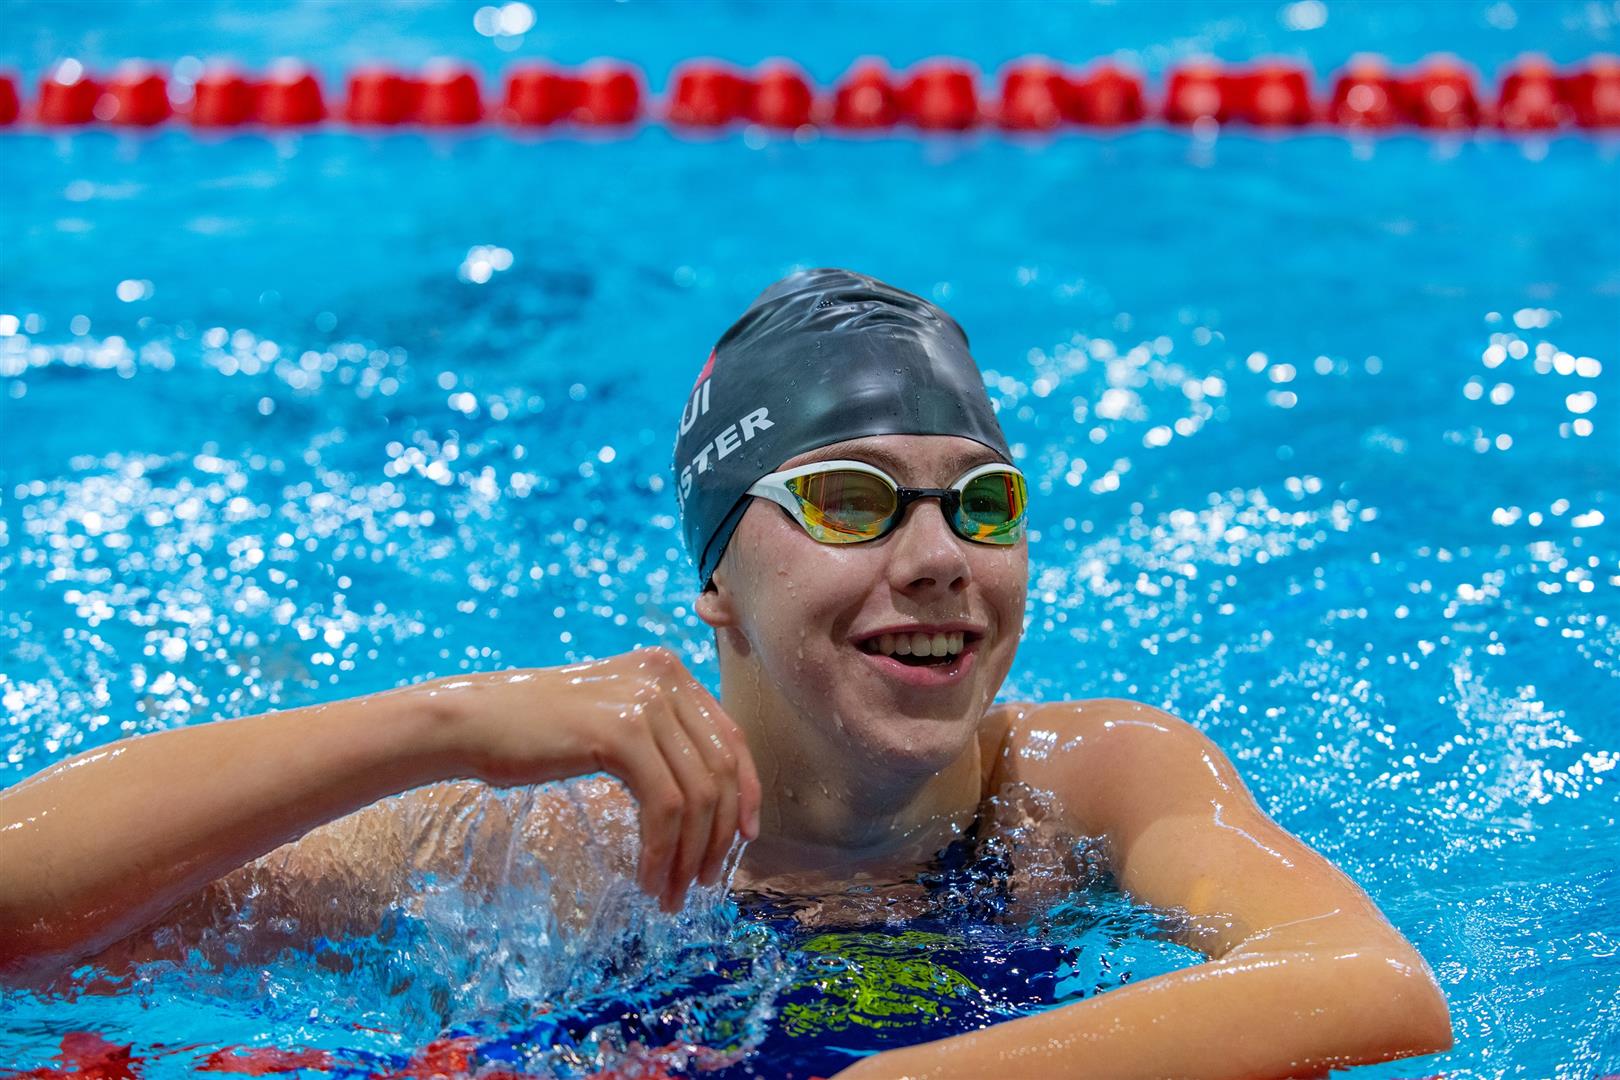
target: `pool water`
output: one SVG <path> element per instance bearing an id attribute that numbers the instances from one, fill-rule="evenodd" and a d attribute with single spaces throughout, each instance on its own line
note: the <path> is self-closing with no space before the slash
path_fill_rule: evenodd
<path id="1" fill-rule="evenodd" d="M 696 576 L 682 553 L 668 471 L 678 409 L 713 341 L 761 288 L 797 266 L 846 265 L 938 300 L 964 326 L 1032 490 L 1032 585 L 1024 640 L 1003 700 L 1135 696 L 1193 721 L 1229 754 L 1267 812 L 1354 877 L 1427 958 L 1450 999 L 1457 1043 L 1449 1054 L 1357 1070 L 1364 1077 L 1593 1077 L 1620 1070 L 1620 878 L 1615 826 L 1620 752 L 1620 147 L 1613 140 L 1222 135 L 1211 141 L 1151 128 L 1113 136 L 773 140 L 742 132 L 690 140 L 653 126 L 613 139 L 317 133 L 204 139 L 185 132 L 3 135 L 0 266 L 0 785 L 125 735 L 347 696 L 452 672 L 549 665 L 664 642 L 714 687 L 714 647 L 690 607 Z M 93 993 L 0 992 L 0 1066 L 49 1067 L 73 1030 L 133 1045 L 148 1077 L 184 1075 L 221 1049 L 327 1050 L 324 1072 L 386 1073 L 454 1057 L 567 1076 L 638 1063 L 677 1075 L 828 1075 L 863 1050 L 945 1035 L 1197 962 L 1173 922 L 1083 875 L 1031 913 L 1002 903 L 995 852 L 945 852 L 916 912 L 803 930 L 778 898 L 700 896 L 677 921 L 658 918 L 628 894 L 584 942 L 557 933 L 533 891 L 476 904 L 454 880 L 428 882 L 381 935 L 241 964 L 228 926 L 184 965 L 153 964 Z M 1402 48 L 1542 49 L 1575 60 L 1613 31 L 1607 7 L 1549 6 L 1463 5 L 1383 16 Z M 1232 15 L 1075 14 L 1140 50 L 1277 48 L 1277 10 L 1251 4 Z M 215 48 L 240 7 L 186 5 L 175 47 L 134 26 L 92 35 L 41 8 L 17 7 L 9 62 L 73 44 L 114 56 L 121 32 L 155 55 Z M 1325 30 L 1301 46 L 1324 69 L 1372 36 L 1373 8 L 1333 4 Z M 672 59 L 655 17 L 630 4 L 620 55 L 650 65 Z M 467 27 L 445 47 L 443 8 L 410 9 L 428 24 L 406 49 L 484 47 L 492 71 L 508 58 Z M 713 26 L 747 44 L 791 16 L 719 11 Z M 276 52 L 328 17 L 320 6 L 266 24 Z M 805 62 L 840 71 L 832 29 L 807 36 Z M 558 7 L 554 34 L 591 41 L 589 10 Z M 992 69 L 1015 34 L 1002 27 L 966 54 Z M 921 24 L 892 14 L 874 22 L 879 44 Z M 1065 26 L 1033 8 L 1029 48 Z M 952 50 L 946 29 L 911 49 Z M 833 30 L 857 16 L 830 5 Z"/>

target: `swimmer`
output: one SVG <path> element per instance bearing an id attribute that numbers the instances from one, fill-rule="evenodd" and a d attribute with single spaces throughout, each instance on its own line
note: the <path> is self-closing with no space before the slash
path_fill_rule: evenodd
<path id="1" fill-rule="evenodd" d="M 1027 586 L 1026 485 L 997 422 L 962 329 L 934 304 L 857 273 L 823 268 L 795 273 L 768 288 L 719 340 L 680 411 L 674 468 L 684 536 L 702 582 L 694 610 L 715 633 L 722 685 L 718 701 L 663 647 L 563 666 L 446 677 L 358 698 L 127 738 L 59 763 L 0 794 L 0 967 L 11 981 L 52 980 L 80 963 L 136 954 L 137 930 L 202 923 L 248 881 L 306 927 L 368 895 L 383 907 L 444 852 L 473 852 L 468 881 L 494 880 L 479 867 L 516 837 L 561 881 L 590 863 L 583 852 L 634 799 L 638 885 L 675 912 L 694 883 L 720 883 L 737 840 L 746 841 L 732 887 L 806 892 L 872 877 L 913 877 L 974 824 L 992 794 L 1017 783 L 1050 794 L 1070 835 L 1099 838 L 1118 884 L 1140 903 L 1185 911 L 1207 962 L 968 1034 L 869 1056 L 839 1077 L 1290 1077 L 1450 1048 L 1448 1004 L 1425 962 L 1354 882 L 1264 814 L 1223 752 L 1193 726 L 1148 705 L 1118 699 L 995 704 L 1020 639 Z M 594 823 L 581 827 L 577 802 L 538 799 L 534 822 L 466 812 L 490 791 L 603 773 L 578 785 Z"/>

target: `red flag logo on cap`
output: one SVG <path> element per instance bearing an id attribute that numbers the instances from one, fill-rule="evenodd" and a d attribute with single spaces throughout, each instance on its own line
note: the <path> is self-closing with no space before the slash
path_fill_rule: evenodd
<path id="1" fill-rule="evenodd" d="M 716 351 L 712 348 L 706 362 L 695 383 L 693 389 L 710 377 L 714 366 Z"/>

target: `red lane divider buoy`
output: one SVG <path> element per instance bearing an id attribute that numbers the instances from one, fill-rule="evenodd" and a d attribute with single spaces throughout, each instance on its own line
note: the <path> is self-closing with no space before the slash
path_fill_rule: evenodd
<path id="1" fill-rule="evenodd" d="M 642 113 L 644 95 L 642 77 L 637 69 L 625 63 L 604 60 L 590 62 L 579 72 L 580 97 L 574 112 L 574 119 L 581 124 L 596 126 L 617 126 L 633 123 Z"/>
<path id="2" fill-rule="evenodd" d="M 1226 85 L 1222 69 L 1212 61 L 1195 61 L 1171 71 L 1162 110 L 1163 118 L 1171 124 L 1188 125 L 1203 121 L 1220 121 L 1226 112 Z"/>
<path id="3" fill-rule="evenodd" d="M 1495 112 L 1497 125 L 1505 129 L 1515 131 L 1551 130 L 1563 126 L 1571 111 L 1563 100 L 1563 89 L 1555 69 L 1545 57 L 1531 56 L 1520 59 L 1503 78 Z"/>
<path id="4" fill-rule="evenodd" d="M 899 94 L 887 65 L 878 60 L 865 60 L 856 64 L 836 87 L 831 118 L 833 126 L 855 130 L 883 129 L 894 126 L 900 119 Z"/>
<path id="5" fill-rule="evenodd" d="M 863 58 L 823 94 L 791 60 L 770 60 L 751 71 L 715 59 L 680 64 L 656 113 L 676 127 L 720 129 L 742 121 L 783 132 L 819 125 L 848 130 L 886 130 L 904 123 L 923 130 L 964 131 L 989 121 L 1008 131 L 1049 131 L 1068 125 L 1115 127 L 1142 122 L 1152 114 L 1172 125 L 1239 124 L 1269 128 L 1298 128 L 1322 121 L 1342 128 L 1382 130 L 1405 126 L 1462 132 L 1490 126 L 1511 133 L 1620 128 L 1620 58 L 1601 54 L 1572 69 L 1559 69 L 1542 56 L 1523 56 L 1503 71 L 1496 87 L 1482 94 L 1475 72 L 1453 56 L 1434 55 L 1415 68 L 1396 73 L 1379 57 L 1362 55 L 1336 74 L 1327 97 L 1313 98 L 1310 71 L 1293 61 L 1267 60 L 1233 68 L 1202 58 L 1169 70 L 1163 98 L 1151 111 L 1142 77 L 1105 60 L 1078 73 L 1039 55 L 1016 60 L 1002 71 L 994 99 L 982 100 L 977 69 L 959 59 L 930 58 L 897 77 L 879 58 Z M 531 61 L 509 69 L 500 96 L 486 102 L 477 70 L 454 61 L 438 61 L 417 74 L 369 64 L 349 73 L 337 119 L 356 126 L 465 127 L 492 120 L 520 126 L 629 124 L 649 113 L 641 71 L 621 61 L 596 60 L 577 70 Z M 34 102 L 22 102 L 15 77 L 0 73 L 0 124 L 156 126 L 178 113 L 199 129 L 258 123 L 271 127 L 306 127 L 329 118 L 318 76 L 297 62 L 281 62 L 260 78 L 215 66 L 172 98 L 166 74 L 148 65 L 128 64 L 103 81 L 69 58 L 46 72 Z"/>
<path id="6" fill-rule="evenodd" d="M 255 118 L 264 124 L 274 127 L 290 127 L 314 124 L 324 119 L 327 115 L 320 85 L 313 73 L 298 65 L 289 64 L 276 66 L 257 88 Z"/>
<path id="7" fill-rule="evenodd" d="M 1352 59 L 1336 79 L 1327 111 L 1328 122 L 1348 128 L 1385 129 L 1406 122 L 1403 93 L 1400 82 L 1380 58 L 1363 55 Z"/>
<path id="8" fill-rule="evenodd" d="M 1603 55 L 1591 58 L 1585 66 L 1562 80 L 1563 98 L 1570 106 L 1576 123 L 1583 128 L 1620 128 L 1620 57 Z"/>
<path id="9" fill-rule="evenodd" d="M 391 69 L 379 67 L 365 67 L 352 72 L 349 77 L 343 115 L 346 120 L 357 125 L 393 126 L 407 121 L 416 111 L 422 85 L 417 81 Z"/>
<path id="10" fill-rule="evenodd" d="M 667 120 L 678 125 L 694 127 L 723 127 L 743 118 L 752 89 L 750 82 L 739 69 L 715 61 L 693 61 L 677 69 L 673 78 L 673 88 L 667 112 Z"/>
<path id="11" fill-rule="evenodd" d="M 1105 62 L 1070 80 L 1069 119 L 1079 124 L 1104 127 L 1115 127 L 1141 122 L 1146 116 L 1145 95 L 1142 81 L 1136 75 L 1110 63 Z"/>
<path id="12" fill-rule="evenodd" d="M 545 64 L 522 64 L 510 71 L 507 81 L 504 102 L 499 112 L 500 117 L 510 123 L 541 126 L 570 121 L 593 126 L 622 125 L 633 121 L 640 115 L 642 91 L 638 72 L 628 66 L 606 61 L 595 61 L 577 73 Z"/>
<path id="13" fill-rule="evenodd" d="M 101 86 L 90 78 L 78 61 L 69 59 L 57 63 L 41 81 L 35 113 L 40 123 L 53 126 L 79 125 L 92 122 L 95 118 L 94 111 L 101 94 Z"/>
<path id="14" fill-rule="evenodd" d="M 1266 62 L 1232 74 L 1224 80 L 1222 120 L 1235 119 L 1260 127 L 1300 127 L 1312 122 L 1315 116 L 1309 85 L 1309 74 L 1303 67 L 1283 62 Z"/>
<path id="15" fill-rule="evenodd" d="M 105 87 L 95 106 L 95 118 L 112 124 L 128 126 L 152 126 L 167 120 L 172 114 L 166 78 L 156 70 L 144 65 L 129 65 L 119 69 Z"/>
<path id="16" fill-rule="evenodd" d="M 509 71 L 500 117 L 510 123 L 529 125 L 547 125 L 568 119 L 579 103 L 582 88 L 580 80 L 559 69 L 541 64 L 523 64 Z"/>
<path id="17" fill-rule="evenodd" d="M 786 61 L 773 61 L 763 66 L 757 71 L 747 106 L 747 118 L 754 123 L 781 130 L 794 130 L 812 123 L 815 98 L 808 79 L 798 67 Z"/>
<path id="18" fill-rule="evenodd" d="M 1472 72 L 1455 58 L 1441 55 L 1429 58 L 1421 67 L 1402 82 L 1403 96 L 1407 113 L 1412 121 L 1424 128 L 1457 130 L 1474 128 L 1479 125 L 1481 113 Z"/>
<path id="19" fill-rule="evenodd" d="M 974 127 L 980 118 L 975 71 L 960 60 L 938 59 L 923 62 L 912 69 L 898 96 L 902 118 L 919 128 L 927 130 L 964 130 Z"/>
<path id="20" fill-rule="evenodd" d="M 9 73 L 0 73 L 0 126 L 10 125 L 18 120 L 20 113 L 20 101 L 15 80 Z"/>
<path id="21" fill-rule="evenodd" d="M 414 119 L 427 126 L 463 126 L 478 123 L 484 115 L 480 85 L 477 77 L 471 69 L 455 64 L 442 63 L 431 65 L 422 75 Z"/>
<path id="22" fill-rule="evenodd" d="M 1003 75 L 997 117 L 1001 127 L 1013 130 L 1052 130 L 1073 115 L 1072 100 L 1073 87 L 1056 64 L 1042 58 L 1030 58 L 1008 66 Z"/>
<path id="23" fill-rule="evenodd" d="M 256 88 L 240 73 L 230 68 L 221 67 L 206 70 L 192 86 L 192 99 L 188 115 L 192 126 L 209 128 L 238 126 L 253 119 L 256 107 Z"/>

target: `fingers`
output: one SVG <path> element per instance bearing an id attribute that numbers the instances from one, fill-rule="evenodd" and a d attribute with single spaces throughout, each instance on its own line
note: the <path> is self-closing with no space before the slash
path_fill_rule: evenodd
<path id="1" fill-rule="evenodd" d="M 637 871 L 637 886 L 647 895 L 658 896 L 669 876 L 678 848 L 685 797 L 681 786 L 652 735 L 651 724 L 642 712 L 624 717 L 631 734 L 621 737 L 606 763 L 609 771 L 626 783 L 639 806 L 641 848 Z"/>
<path id="2" fill-rule="evenodd" d="M 719 880 L 725 857 L 735 837 L 743 828 L 739 819 L 738 762 L 736 753 L 725 741 L 711 717 L 705 715 L 700 706 L 683 712 L 683 717 L 688 725 L 688 732 L 716 786 L 718 798 L 703 856 L 698 869 L 698 881 L 704 885 L 712 885 Z"/>
<path id="3" fill-rule="evenodd" d="M 762 789 L 755 764 L 745 738 L 733 721 L 722 710 L 716 713 L 717 725 L 736 755 L 740 822 L 743 838 L 750 841 L 758 838 L 760 830 L 760 814 L 762 802 Z"/>
<path id="4" fill-rule="evenodd" d="M 757 839 L 759 832 L 759 815 L 761 803 L 761 787 L 756 768 L 744 736 L 735 723 L 703 686 L 688 676 L 689 690 L 694 701 L 691 711 L 694 720 L 693 729 L 709 736 L 710 741 L 717 744 L 723 761 L 722 785 L 736 791 L 738 803 L 738 831 L 745 840 Z"/>
<path id="5" fill-rule="evenodd" d="M 609 760 L 623 761 L 623 769 L 609 769 L 626 781 L 641 807 L 642 854 L 637 883 L 667 911 L 678 910 L 694 880 L 707 886 L 718 882 L 737 834 L 748 840 L 758 837 L 762 787 L 743 734 L 704 687 L 667 650 L 651 649 L 635 653 L 640 685 L 631 708 L 621 715 L 627 726 L 612 733 Z"/>
<path id="6" fill-rule="evenodd" d="M 721 785 L 711 772 L 703 755 L 676 716 L 653 721 L 653 734 L 668 766 L 681 788 L 683 803 L 680 818 L 678 847 L 667 878 L 661 882 L 660 903 L 668 911 L 678 910 L 692 881 L 697 875 L 710 845 Z"/>

